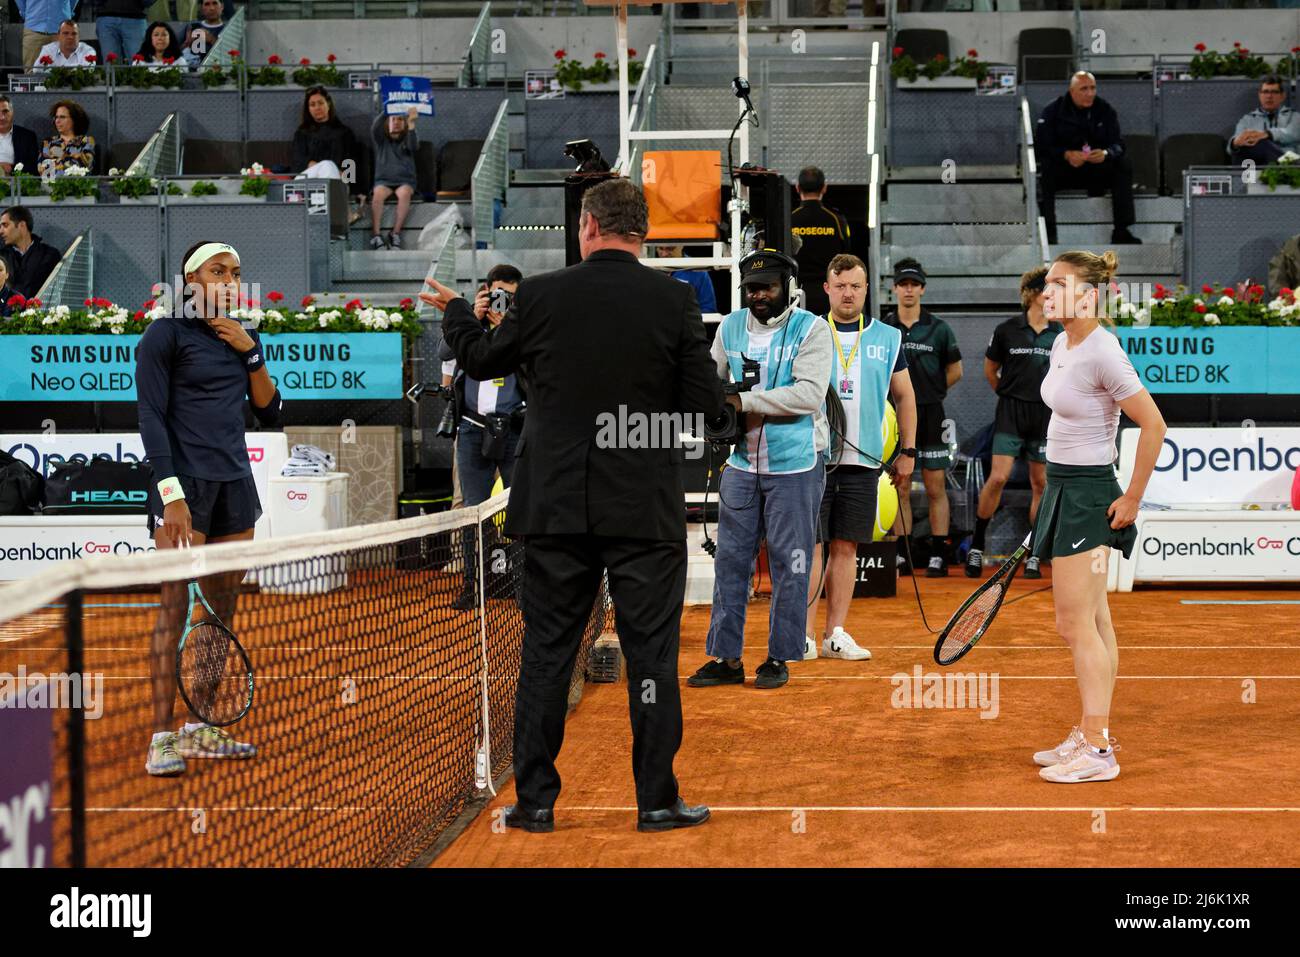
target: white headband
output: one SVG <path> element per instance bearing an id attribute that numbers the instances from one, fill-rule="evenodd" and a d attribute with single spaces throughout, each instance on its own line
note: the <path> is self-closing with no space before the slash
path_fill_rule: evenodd
<path id="1" fill-rule="evenodd" d="M 223 243 L 209 242 L 201 245 L 187 260 L 184 265 L 183 273 L 187 274 L 196 270 L 208 260 L 217 255 L 227 253 L 234 256 L 238 265 L 240 256 L 232 246 Z"/>

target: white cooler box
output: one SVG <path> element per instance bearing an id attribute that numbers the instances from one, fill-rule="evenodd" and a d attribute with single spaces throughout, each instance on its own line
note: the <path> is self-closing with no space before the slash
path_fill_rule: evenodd
<path id="1" fill-rule="evenodd" d="M 348 473 L 333 472 L 321 477 L 296 477 L 272 476 L 269 481 L 269 504 L 267 509 L 277 538 L 344 528 L 348 526 Z M 300 563 L 287 567 L 274 566 L 258 570 L 259 584 L 263 591 L 282 593 L 320 593 L 346 587 L 347 575 L 340 558 L 330 559 L 331 566 L 338 562 L 337 571 L 333 567 L 324 575 Z M 310 579 L 300 580 L 304 569 L 314 575 Z"/>

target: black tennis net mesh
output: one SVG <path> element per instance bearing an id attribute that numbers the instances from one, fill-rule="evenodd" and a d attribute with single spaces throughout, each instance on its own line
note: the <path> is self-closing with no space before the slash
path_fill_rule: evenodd
<path id="1" fill-rule="evenodd" d="M 0 591 L 0 675 L 11 676 L 0 691 L 43 696 L 46 708 L 51 764 L 52 865 L 125 866 L 392 866 L 414 862 L 485 788 L 511 765 L 515 694 L 522 646 L 523 545 L 502 535 L 507 494 L 478 507 L 327 533 L 128 557 L 83 559 Z M 186 625 L 189 581 L 196 581 L 213 609 L 243 642 L 254 671 L 254 701 L 247 717 L 225 730 L 237 741 L 257 748 L 252 757 L 199 757 L 231 746 L 204 734 L 178 733 L 192 721 L 172 682 L 176 644 Z M 604 586 L 591 610 L 574 673 L 571 701 L 579 696 L 591 647 L 613 616 Z M 145 767 L 156 732 L 175 734 L 185 771 L 170 777 L 149 775 Z"/>

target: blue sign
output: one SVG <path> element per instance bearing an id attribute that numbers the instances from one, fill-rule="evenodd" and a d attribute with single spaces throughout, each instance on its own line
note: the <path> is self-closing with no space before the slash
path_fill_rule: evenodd
<path id="1" fill-rule="evenodd" d="M 0 337 L 7 361 L 0 365 L 0 400 L 36 402 L 101 401 L 136 401 L 135 364 L 139 335 L 16 335 Z M 286 401 L 325 399 L 387 400 L 402 397 L 402 338 L 400 333 L 280 333 L 261 336 L 269 373 Z"/>
<path id="2" fill-rule="evenodd" d="M 1178 394 L 1300 394 L 1300 364 L 1294 358 L 1300 354 L 1300 327 L 1174 327 L 1120 328 L 1115 332 L 1143 383 L 1151 393 Z"/>
<path id="3" fill-rule="evenodd" d="M 380 94 L 387 114 L 405 114 L 410 106 L 415 106 L 421 115 L 434 116 L 433 84 L 431 80 L 423 77 L 401 76 L 380 76 L 379 81 Z"/>

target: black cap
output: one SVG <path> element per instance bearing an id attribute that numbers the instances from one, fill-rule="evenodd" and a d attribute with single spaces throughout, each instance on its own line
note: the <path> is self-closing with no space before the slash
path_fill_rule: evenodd
<path id="1" fill-rule="evenodd" d="M 894 277 L 894 284 L 896 285 L 907 279 L 913 280 L 919 283 L 923 286 L 926 284 L 926 276 L 921 266 L 913 261 L 909 262 L 901 263 L 895 268 Z"/>
<path id="2" fill-rule="evenodd" d="M 741 284 L 745 285 L 753 283 L 762 284 L 782 281 L 790 272 L 789 266 L 781 256 L 768 256 L 761 251 L 750 256 L 743 262 L 741 270 Z"/>

